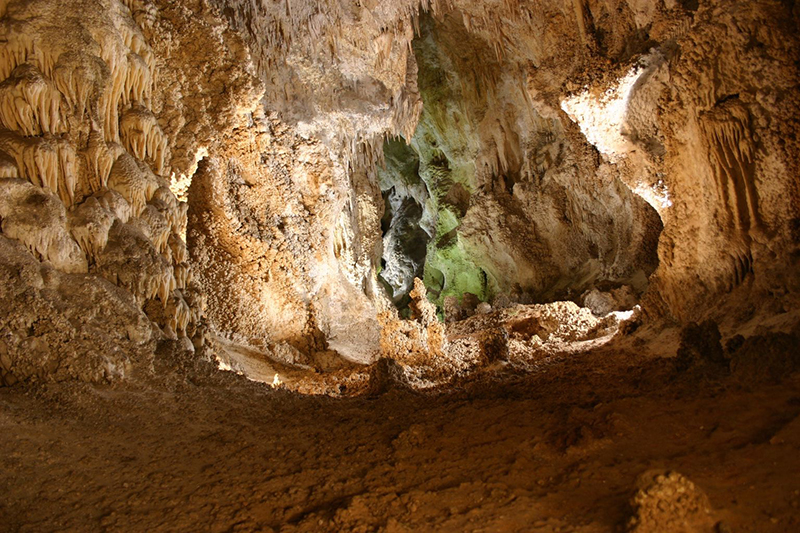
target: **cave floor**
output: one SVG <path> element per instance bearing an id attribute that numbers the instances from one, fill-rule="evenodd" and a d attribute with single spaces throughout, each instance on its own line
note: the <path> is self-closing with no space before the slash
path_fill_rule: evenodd
<path id="1" fill-rule="evenodd" d="M 568 359 L 544 372 L 504 381 L 474 380 L 449 393 L 432 396 L 394 389 L 376 398 L 339 398 L 303 396 L 251 382 L 230 373 L 196 372 L 104 387 L 70 384 L 0 390 L 0 530 L 7 531 L 546 531 L 619 531 L 631 515 L 629 503 L 638 475 L 650 469 L 677 470 L 708 494 L 717 531 L 800 531 L 800 376 L 787 377 L 782 384 L 756 387 L 700 376 L 675 378 L 667 363 L 605 350 Z"/>

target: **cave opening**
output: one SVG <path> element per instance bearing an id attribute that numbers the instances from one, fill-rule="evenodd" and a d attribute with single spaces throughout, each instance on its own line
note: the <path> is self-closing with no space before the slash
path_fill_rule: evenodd
<path id="1" fill-rule="evenodd" d="M 531 106 L 525 88 L 507 81 L 526 67 L 501 54 L 468 27 L 463 14 L 456 10 L 439 17 L 423 13 L 412 46 L 418 69 L 418 87 L 424 107 L 412 138 L 388 138 L 383 145 L 384 164 L 377 171 L 384 207 L 381 227 L 383 242 L 378 278 L 402 316 L 407 316 L 414 277 L 422 279 L 441 320 L 457 320 L 474 314 L 481 304 L 483 309 L 517 303 L 545 303 L 568 299 L 594 308 L 598 313 L 631 308 L 648 288 L 648 279 L 658 265 L 657 245 L 664 224 L 655 209 L 617 177 L 605 178 L 600 189 L 595 178 L 603 170 L 590 138 L 574 135 L 575 125 L 566 115 L 544 117 Z"/>

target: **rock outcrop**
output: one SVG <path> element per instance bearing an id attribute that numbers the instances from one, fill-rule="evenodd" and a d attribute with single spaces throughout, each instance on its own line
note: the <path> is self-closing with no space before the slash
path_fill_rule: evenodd
<path id="1" fill-rule="evenodd" d="M 3 171 L 0 180 L 0 217 L 4 252 L 0 256 L 6 277 L 3 283 L 3 379 L 7 384 L 19 380 L 77 378 L 92 381 L 129 375 L 138 362 L 145 371 L 152 363 L 155 341 L 188 336 L 201 346 L 204 298 L 194 280 L 185 242 L 188 206 L 177 199 L 170 186 L 177 176 L 188 173 L 197 142 L 216 143 L 226 127 L 225 106 L 253 93 L 254 78 L 231 69 L 225 80 L 230 96 L 209 96 L 214 82 L 193 71 L 187 57 L 209 69 L 215 62 L 195 56 L 185 47 L 193 16 L 166 3 L 64 0 L 3 2 L 0 11 L 3 34 L 0 95 L 0 150 Z M 216 59 L 218 65 L 233 65 L 234 50 Z M 204 25 L 222 29 L 222 21 L 210 14 Z M 199 136 L 196 129 L 214 124 L 215 128 Z M 237 103 L 227 118 L 240 115 Z M 238 47 L 238 59 L 244 58 L 244 47 Z M 231 33 L 227 43 L 237 42 Z"/>
<path id="2" fill-rule="evenodd" d="M 207 330 L 267 354 L 289 348 L 312 366 L 326 367 L 332 358 L 367 364 L 382 357 L 423 291 L 439 311 L 501 308 L 512 303 L 585 302 L 599 315 L 641 303 L 645 320 L 687 323 L 714 319 L 724 338 L 741 331 L 786 329 L 797 321 L 800 192 L 798 188 L 798 10 L 778 0 L 700 2 L 666 0 L 552 1 L 401 0 L 258 1 L 254 0 L 13 0 L 0 3 L 4 39 L 0 60 L 0 224 L 7 254 L 0 257 L 14 290 L 38 303 L 24 307 L 9 297 L 0 333 L 9 337 L 3 380 L 66 376 L 61 364 L 33 325 L 56 302 L 107 310 L 121 305 L 139 333 L 115 341 L 125 357 L 90 338 L 117 339 L 119 332 L 99 314 L 88 313 L 82 326 L 93 376 L 122 374 L 128 360 L 160 339 L 188 338 L 201 347 Z M 9 264 L 49 273 L 21 278 Z M 86 288 L 78 298 L 69 291 L 71 284 Z M 392 305 L 413 307 L 397 316 Z"/>

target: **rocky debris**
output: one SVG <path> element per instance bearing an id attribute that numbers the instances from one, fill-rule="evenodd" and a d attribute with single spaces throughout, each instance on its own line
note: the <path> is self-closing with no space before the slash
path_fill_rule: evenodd
<path id="1" fill-rule="evenodd" d="M 583 306 L 589 308 L 597 316 L 602 317 L 613 311 L 628 311 L 638 304 L 638 298 L 633 288 L 628 285 L 623 286 L 607 291 L 601 291 L 596 288 L 590 290 L 583 294 L 581 298 Z"/>
<path id="2" fill-rule="evenodd" d="M 135 370 L 146 371 L 152 367 L 155 344 L 161 335 L 139 306 L 130 293 L 99 276 L 66 273 L 36 259 L 19 242 L 0 235 L 0 298 L 6 311 L 0 314 L 0 378 L 4 385 L 12 385 L 20 381 L 39 382 L 74 380 L 101 382 L 132 377 Z"/>
<path id="3" fill-rule="evenodd" d="M 670 471 L 650 471 L 641 475 L 637 481 L 637 491 L 631 500 L 634 513 L 627 525 L 627 530 L 631 533 L 686 533 L 711 532 L 714 524 L 710 502 L 704 492 L 692 482 L 678 472 Z"/>
<path id="4" fill-rule="evenodd" d="M 729 341 L 727 345 L 730 368 L 733 375 L 744 382 L 757 383 L 777 383 L 800 370 L 800 339 L 797 334 L 777 332 L 751 336 L 745 339 L 740 336 Z"/>
<path id="5" fill-rule="evenodd" d="M 718 326 L 715 322 L 709 320 L 699 324 L 691 323 L 682 329 L 680 345 L 675 360 L 675 367 L 677 371 L 682 372 L 692 369 L 702 371 L 727 370 L 729 363 L 721 343 L 721 337 Z"/>

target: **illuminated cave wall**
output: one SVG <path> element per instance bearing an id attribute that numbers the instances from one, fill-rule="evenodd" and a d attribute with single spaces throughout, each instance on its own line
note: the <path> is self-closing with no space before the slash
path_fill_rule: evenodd
<path id="1" fill-rule="evenodd" d="M 462 22 L 462 13 L 454 12 L 439 21 L 423 16 L 420 35 L 413 43 L 419 69 L 418 83 L 424 106 L 419 125 L 407 149 L 396 139 L 385 144 L 386 167 L 378 172 L 397 229 L 403 216 L 394 205 L 409 205 L 408 214 L 420 231 L 400 233 L 391 229 L 385 236 L 384 272 L 396 279 L 402 270 L 402 283 L 393 283 L 394 295 L 410 290 L 412 275 L 422 270 L 429 298 L 442 308 L 446 297 L 462 299 L 467 292 L 483 302 L 502 297 L 507 301 L 535 302 L 578 297 L 596 284 L 608 289 L 626 284 L 641 294 L 657 264 L 656 246 L 662 223 L 654 209 L 628 189 L 610 168 L 599 168 L 596 156 L 565 115 L 545 120 L 528 102 L 521 77 L 525 72 L 516 59 L 499 58 L 488 42 L 469 33 Z M 418 245 L 428 243 L 423 270 L 419 268 Z M 399 254 L 402 238 L 406 238 L 408 254 Z"/>

